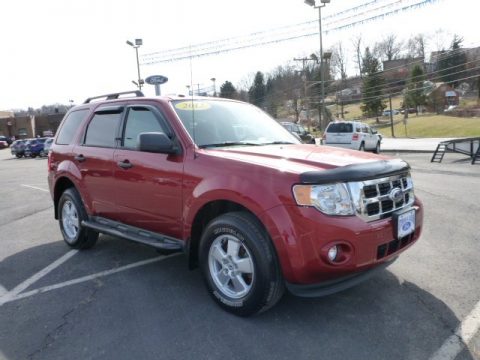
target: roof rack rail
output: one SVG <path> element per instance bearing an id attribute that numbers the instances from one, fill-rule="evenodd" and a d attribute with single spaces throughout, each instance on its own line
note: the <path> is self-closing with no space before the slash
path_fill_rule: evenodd
<path id="1" fill-rule="evenodd" d="M 117 99 L 122 95 L 131 94 L 135 94 L 136 97 L 144 97 L 144 93 L 138 90 L 134 90 L 136 91 L 128 91 L 116 93 L 107 94 L 88 98 L 84 101 L 84 104 L 90 103 L 93 100 L 98 99 L 105 98 L 105 100 L 112 100 Z"/>

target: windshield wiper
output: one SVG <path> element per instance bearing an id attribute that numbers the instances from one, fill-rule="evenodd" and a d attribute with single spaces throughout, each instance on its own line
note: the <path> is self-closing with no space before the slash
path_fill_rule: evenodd
<path id="1" fill-rule="evenodd" d="M 272 141 L 274 142 L 262 143 L 259 145 L 274 145 L 291 144 L 295 144 L 295 143 L 287 141 Z"/>
<path id="2" fill-rule="evenodd" d="M 217 147 L 239 146 L 258 146 L 261 144 L 248 142 L 238 141 L 227 141 L 225 142 L 217 143 L 201 145 L 199 146 L 200 148 Z"/>

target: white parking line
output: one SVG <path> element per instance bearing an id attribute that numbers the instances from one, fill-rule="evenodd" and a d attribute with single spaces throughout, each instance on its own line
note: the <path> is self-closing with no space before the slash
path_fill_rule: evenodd
<path id="1" fill-rule="evenodd" d="M 39 190 L 44 192 L 48 192 L 50 191 L 39 187 L 34 186 L 25 184 L 21 184 L 20 186 L 21 186 L 33 189 Z"/>
<path id="2" fill-rule="evenodd" d="M 117 268 L 96 273 L 71 280 L 56 284 L 47 286 L 26 292 L 22 293 L 17 293 L 16 295 L 8 297 L 3 303 L 9 302 L 33 296 L 42 293 L 72 285 L 93 280 L 98 278 L 103 277 L 128 270 L 134 268 L 146 265 L 160 261 L 172 257 L 180 255 L 179 253 L 166 256 L 161 256 L 145 260 L 140 261 L 123 266 Z M 2 304 L 2 300 L 0 297 L 0 307 Z"/>
<path id="3" fill-rule="evenodd" d="M 23 291 L 49 273 L 68 260 L 78 252 L 78 250 L 71 250 L 65 254 L 51 264 L 46 267 L 23 282 L 7 293 L 0 297 L 0 306 L 10 301 Z"/>
<path id="4" fill-rule="evenodd" d="M 434 353 L 430 360 L 454 360 L 457 356 L 472 339 L 479 330 L 480 328 L 480 300 L 470 313 L 461 323 L 457 328 L 454 334 L 445 341 L 439 350 Z"/>

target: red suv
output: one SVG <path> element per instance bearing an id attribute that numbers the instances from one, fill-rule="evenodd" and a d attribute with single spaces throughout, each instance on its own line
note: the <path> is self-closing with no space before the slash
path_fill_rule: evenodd
<path id="1" fill-rule="evenodd" d="M 85 249 L 94 246 L 100 232 L 149 245 L 166 252 L 181 251 L 186 254 L 191 268 L 200 266 L 209 292 L 220 306 L 237 315 L 246 316 L 268 309 L 280 299 L 285 289 L 298 296 L 314 297 L 330 294 L 353 286 L 391 263 L 420 237 L 423 219 L 422 205 L 415 196 L 409 165 L 401 160 L 350 150 L 302 144 L 278 123 L 256 107 L 240 102 L 215 98 L 158 97 L 147 99 L 138 91 L 130 97 L 124 92 L 87 99 L 84 104 L 71 109 L 64 118 L 49 154 L 49 184 L 60 229 L 67 244 L 74 248 Z"/>

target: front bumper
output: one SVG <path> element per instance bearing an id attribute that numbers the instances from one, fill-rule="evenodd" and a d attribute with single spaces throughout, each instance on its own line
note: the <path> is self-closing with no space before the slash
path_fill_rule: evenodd
<path id="1" fill-rule="evenodd" d="M 303 285 L 325 283 L 338 279 L 346 278 L 380 266 L 396 257 L 415 243 L 421 235 L 423 224 L 423 206 L 417 198 L 412 209 L 416 210 L 416 223 L 414 232 L 406 237 L 397 239 L 394 219 L 389 218 L 366 222 L 358 216 L 326 216 L 315 209 L 295 206 L 281 206 L 269 210 L 262 219 L 275 245 L 285 281 L 290 284 Z M 331 263 L 326 256 L 328 249 L 336 244 L 345 250 L 345 258 L 339 263 Z"/>
<path id="2" fill-rule="evenodd" d="M 323 282 L 316 284 L 294 284 L 286 282 L 286 286 L 289 292 L 296 296 L 303 297 L 320 297 L 330 295 L 345 290 L 358 284 L 370 278 L 390 265 L 397 260 L 398 256 L 391 259 L 371 269 L 356 273 L 332 280 Z"/>

